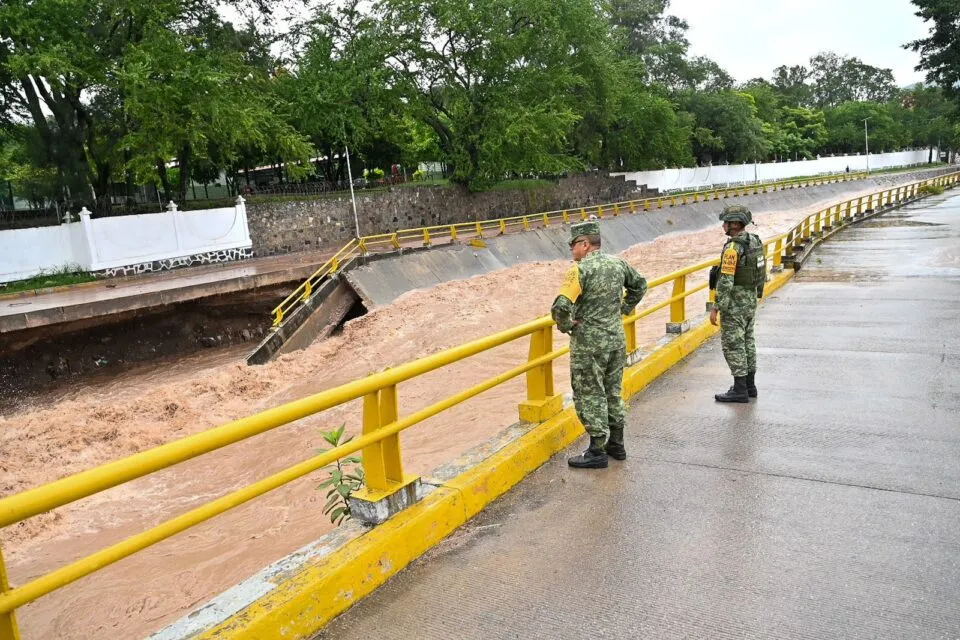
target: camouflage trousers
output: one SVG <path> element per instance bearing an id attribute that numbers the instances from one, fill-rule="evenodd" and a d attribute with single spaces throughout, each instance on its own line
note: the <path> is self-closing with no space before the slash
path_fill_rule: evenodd
<path id="1" fill-rule="evenodd" d="M 746 309 L 722 315 L 721 320 L 721 343 L 724 356 L 733 376 L 742 377 L 755 372 L 757 368 L 754 332 L 755 306 L 753 309 Z"/>
<path id="2" fill-rule="evenodd" d="M 612 350 L 593 352 L 585 351 L 576 353 L 571 356 L 571 382 L 576 412 L 587 433 L 592 437 L 599 438 L 605 442 L 609 439 L 610 428 L 623 430 L 625 415 L 625 407 L 622 398 L 622 383 L 625 360 L 625 353 L 623 347 Z"/>

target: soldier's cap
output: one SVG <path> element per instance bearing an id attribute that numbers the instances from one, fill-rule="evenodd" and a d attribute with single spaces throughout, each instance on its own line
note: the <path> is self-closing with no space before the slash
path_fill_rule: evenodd
<path id="1" fill-rule="evenodd" d="M 745 205 L 727 205 L 719 215 L 719 220 L 723 222 L 740 222 L 745 226 L 752 222 L 752 213 Z"/>
<path id="2" fill-rule="evenodd" d="M 571 246 L 580 238 L 583 236 L 600 235 L 600 226 L 598 222 L 590 220 L 571 225 L 571 234 L 569 242 Z"/>

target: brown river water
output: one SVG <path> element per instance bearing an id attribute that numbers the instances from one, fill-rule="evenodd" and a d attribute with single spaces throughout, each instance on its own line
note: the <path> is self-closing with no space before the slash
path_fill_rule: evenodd
<path id="1" fill-rule="evenodd" d="M 355 379 L 526 322 L 547 313 L 569 261 L 533 263 L 405 294 L 393 303 L 347 323 L 340 335 L 261 367 L 246 367 L 240 351 L 187 358 L 164 367 L 150 366 L 34 402 L 0 418 L 0 495 L 9 495 Z M 24 639 L 138 638 L 162 628 L 223 591 L 330 530 L 316 475 L 290 484 L 57 591 L 17 611 Z M 16 586 L 314 455 L 323 442 L 319 433 L 345 423 L 350 433 L 359 430 L 361 415 L 359 400 L 234 445 L 0 531 L 7 568 Z M 517 405 L 525 396 L 522 376 L 403 433 L 404 466 L 409 473 L 424 474 L 489 438 L 517 419 Z M 401 415 L 405 415 L 524 362 L 529 344 L 523 339 L 399 385 Z M 713 230 L 667 236 L 633 248 L 622 254 L 649 279 L 718 255 L 724 238 L 719 226 Z M 837 201 L 835 197 L 800 210 L 773 212 L 758 216 L 756 231 L 764 238 L 784 231 L 806 215 Z M 640 344 L 651 344 L 662 336 L 668 311 L 662 310 L 637 325 Z M 566 358 L 555 367 L 559 391 L 570 390 Z M 667 299 L 669 286 L 652 290 L 640 307 Z M 689 316 L 703 311 L 706 291 L 688 301 Z M 688 286 L 698 285 L 707 275 L 702 272 Z"/>

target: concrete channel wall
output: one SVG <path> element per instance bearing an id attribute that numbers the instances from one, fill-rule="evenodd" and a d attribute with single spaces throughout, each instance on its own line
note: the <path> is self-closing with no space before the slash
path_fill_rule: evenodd
<path id="1" fill-rule="evenodd" d="M 354 268 L 345 275 L 345 279 L 358 294 L 368 308 L 386 305 L 408 291 L 432 287 L 442 282 L 461 280 L 528 262 L 569 259 L 569 225 L 559 225 L 521 233 L 511 234 L 484 239 L 487 248 L 477 248 L 467 245 L 446 245 L 424 252 L 403 253 Z M 716 226 L 718 211 L 727 204 L 740 203 L 749 206 L 755 214 L 794 208 L 800 209 L 832 197 L 841 200 L 849 194 L 873 187 L 879 190 L 890 186 L 920 180 L 916 173 L 905 176 L 888 177 L 802 188 L 697 203 L 605 218 L 600 223 L 605 250 L 616 253 L 669 234 L 694 232 Z"/>

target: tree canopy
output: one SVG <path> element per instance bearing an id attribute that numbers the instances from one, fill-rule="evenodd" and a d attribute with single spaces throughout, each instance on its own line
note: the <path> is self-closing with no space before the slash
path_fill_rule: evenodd
<path id="1" fill-rule="evenodd" d="M 863 119 L 869 118 L 872 150 L 955 145 L 960 57 L 955 3 L 944 0 L 914 0 L 919 15 L 933 24 L 930 37 L 905 45 L 919 52 L 931 85 L 898 89 L 890 70 L 830 52 L 818 53 L 805 65 L 773 67 L 770 76 L 739 83 L 713 60 L 691 55 L 686 22 L 670 14 L 668 0 L 384 0 L 329 3 L 305 0 L 306 10 L 283 30 L 265 2 L 254 0 L 5 0 L 0 6 L 0 177 L 9 192 L 32 202 L 72 206 L 133 198 L 139 185 L 154 185 L 161 197 L 184 200 L 191 181 L 207 182 L 222 172 L 232 178 L 260 165 L 283 166 L 283 180 L 345 181 L 344 147 L 366 168 L 441 162 L 451 180 L 475 190 L 515 176 L 550 175 L 587 168 L 621 170 L 809 158 L 828 153 L 862 152 Z"/>

